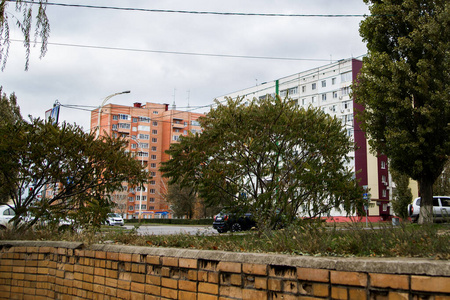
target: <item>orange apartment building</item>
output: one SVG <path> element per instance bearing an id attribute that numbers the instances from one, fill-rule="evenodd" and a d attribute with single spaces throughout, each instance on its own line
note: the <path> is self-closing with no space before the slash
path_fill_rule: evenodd
<path id="1" fill-rule="evenodd" d="M 127 219 L 172 218 L 172 213 L 164 196 L 167 190 L 167 179 L 163 178 L 159 169 L 161 162 L 167 161 L 170 157 L 164 152 L 169 149 L 171 143 L 177 142 L 181 135 L 185 135 L 190 131 L 194 133 L 202 131 L 197 119 L 204 114 L 170 109 L 168 104 L 147 103 L 135 103 L 131 106 L 111 104 L 104 105 L 101 109 L 99 123 L 99 109 L 91 110 L 91 132 L 95 132 L 99 127 L 99 134 L 129 139 L 127 151 L 131 152 L 137 160 L 141 161 L 152 178 L 144 186 L 142 190 L 138 187 L 128 186 L 127 182 L 123 182 L 123 190 L 112 195 L 112 199 L 117 205 L 116 210 Z"/>

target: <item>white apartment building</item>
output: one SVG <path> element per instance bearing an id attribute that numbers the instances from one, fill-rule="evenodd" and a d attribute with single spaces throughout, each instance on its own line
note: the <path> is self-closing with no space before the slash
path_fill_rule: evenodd
<path id="1" fill-rule="evenodd" d="M 235 98 L 239 97 L 254 98 L 262 98 L 268 95 L 285 97 L 287 96 L 296 102 L 298 106 L 320 108 L 326 113 L 341 119 L 348 135 L 357 144 L 357 149 L 348 154 L 351 160 L 349 166 L 355 173 L 355 177 L 359 180 L 359 184 L 371 190 L 367 197 L 367 204 L 369 211 L 369 216 L 381 217 L 386 220 L 390 215 L 389 178 L 386 156 L 374 156 L 370 153 L 367 141 L 355 117 L 355 111 L 364 109 L 350 97 L 352 84 L 362 66 L 362 61 L 354 59 L 346 59 L 288 76 L 275 80 L 217 97 L 218 101 L 225 101 L 225 97 Z M 344 213 L 337 211 L 332 211 L 331 216 L 339 216 Z"/>

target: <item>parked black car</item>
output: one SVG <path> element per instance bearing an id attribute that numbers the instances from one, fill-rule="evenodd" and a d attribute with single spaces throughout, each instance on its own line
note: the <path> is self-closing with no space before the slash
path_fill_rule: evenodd
<path id="1" fill-rule="evenodd" d="M 251 213 L 233 213 L 222 211 L 214 217 L 213 228 L 217 230 L 220 234 L 229 231 L 236 232 L 245 230 L 249 230 L 256 225 L 256 223 Z"/>

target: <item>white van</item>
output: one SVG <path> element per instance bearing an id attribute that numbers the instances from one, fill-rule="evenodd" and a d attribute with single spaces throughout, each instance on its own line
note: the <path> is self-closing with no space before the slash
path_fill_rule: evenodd
<path id="1" fill-rule="evenodd" d="M 7 227 L 9 223 L 10 220 L 15 216 L 15 212 L 9 206 L 5 205 L 1 205 L 0 208 L 0 229 L 3 229 Z"/>
<path id="2" fill-rule="evenodd" d="M 433 196 L 433 216 L 435 221 L 446 221 L 444 220 L 450 221 L 450 196 Z M 413 222 L 417 222 L 419 217 L 421 203 L 421 199 L 420 197 L 413 200 L 412 204 L 408 204 L 408 212 L 410 217 Z"/>

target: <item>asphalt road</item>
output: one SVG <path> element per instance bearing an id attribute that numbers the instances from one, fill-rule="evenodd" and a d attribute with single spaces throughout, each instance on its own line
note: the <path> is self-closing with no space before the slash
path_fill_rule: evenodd
<path id="1" fill-rule="evenodd" d="M 188 226 L 166 225 L 141 225 L 138 229 L 138 233 L 144 235 L 160 235 L 177 234 L 181 233 L 195 235 L 197 234 L 204 235 L 218 234 L 217 231 L 212 228 L 212 226 Z M 134 227 L 129 225 L 125 225 L 126 229 L 131 229 Z"/>

